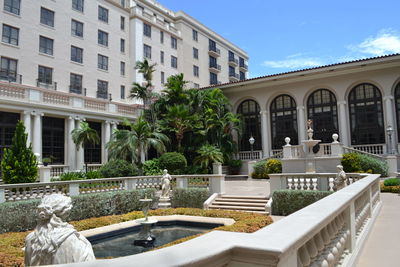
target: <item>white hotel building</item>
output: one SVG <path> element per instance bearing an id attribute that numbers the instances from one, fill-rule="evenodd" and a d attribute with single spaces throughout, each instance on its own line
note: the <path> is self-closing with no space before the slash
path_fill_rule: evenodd
<path id="1" fill-rule="evenodd" d="M 246 79 L 248 56 L 244 51 L 183 12 L 174 12 L 150 0 L 0 0 L 0 22 L 1 28 L 0 61 L 0 158 L 5 147 L 10 145 L 17 120 L 23 120 L 34 151 L 44 157 L 53 157 L 54 171 L 61 171 L 65 168 L 73 169 L 81 168 L 83 163 L 100 164 L 107 161 L 107 151 L 103 148 L 110 138 L 112 129 L 117 126 L 122 117 L 136 118 L 137 113 L 137 102 L 128 98 L 131 82 L 142 82 L 142 77 L 134 68 L 136 61 L 146 58 L 152 63 L 157 64 L 153 82 L 156 91 L 160 91 L 168 76 L 184 72 L 185 80 L 189 80 L 189 87 L 199 87 Z M 85 148 L 85 157 L 82 149 L 78 151 L 72 141 L 70 133 L 82 120 L 86 121 L 101 135 L 101 144 Z"/>

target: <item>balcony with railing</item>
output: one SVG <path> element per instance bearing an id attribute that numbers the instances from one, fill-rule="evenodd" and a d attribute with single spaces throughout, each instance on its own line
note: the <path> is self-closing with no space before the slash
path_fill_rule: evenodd
<path id="1" fill-rule="evenodd" d="M 248 65 L 243 63 L 241 63 L 240 62 L 239 67 L 242 71 L 247 71 L 248 69 Z"/>
<path id="2" fill-rule="evenodd" d="M 19 74 L 15 72 L 8 69 L 5 69 L 1 68 L 0 71 L 0 81 L 5 81 L 11 83 L 11 82 L 16 83 L 22 84 L 22 75 Z"/>
<path id="3" fill-rule="evenodd" d="M 238 81 L 239 79 L 239 74 L 234 72 L 230 72 L 229 75 L 229 80 L 232 81 Z"/>
<path id="4" fill-rule="evenodd" d="M 229 63 L 229 65 L 236 67 L 238 64 L 238 59 L 237 59 L 234 57 L 229 57 L 228 61 Z"/>
<path id="5" fill-rule="evenodd" d="M 69 88 L 69 92 L 72 93 L 78 94 L 82 94 L 82 92 L 85 92 L 85 96 L 86 94 L 86 88 L 82 88 L 82 86 L 72 85 L 70 85 Z"/>
<path id="6" fill-rule="evenodd" d="M 209 47 L 208 51 L 209 55 L 216 56 L 220 56 L 221 52 L 220 53 L 220 49 L 219 49 L 215 46 L 209 46 Z"/>
<path id="7" fill-rule="evenodd" d="M 209 66 L 209 70 L 213 72 L 218 73 L 221 71 L 221 65 L 217 64 L 214 64 L 210 63 Z"/>
<path id="8" fill-rule="evenodd" d="M 96 94 L 97 98 L 108 99 L 109 95 L 107 91 L 97 91 Z"/>
<path id="9" fill-rule="evenodd" d="M 57 82 L 51 81 L 45 81 L 38 79 L 36 81 L 36 86 L 42 88 L 53 90 L 57 90 Z"/>

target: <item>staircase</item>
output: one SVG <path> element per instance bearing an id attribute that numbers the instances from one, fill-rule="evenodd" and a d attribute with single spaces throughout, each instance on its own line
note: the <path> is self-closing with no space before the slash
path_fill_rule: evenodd
<path id="1" fill-rule="evenodd" d="M 265 210 L 265 205 L 267 204 L 268 200 L 266 197 L 254 196 L 227 195 L 222 195 L 216 198 L 211 204 L 208 208 L 211 209 L 220 209 L 240 211 L 249 212 L 254 212 L 264 214 L 269 214 Z"/>

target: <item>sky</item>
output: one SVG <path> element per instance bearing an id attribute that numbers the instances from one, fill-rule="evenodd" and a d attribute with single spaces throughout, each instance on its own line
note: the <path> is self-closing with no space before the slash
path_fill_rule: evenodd
<path id="1" fill-rule="evenodd" d="M 249 56 L 249 78 L 335 63 L 396 53 L 400 53 L 400 0 L 346 0 L 244 0 L 156 0 L 161 4 L 174 11 L 182 10 L 247 52 Z"/>

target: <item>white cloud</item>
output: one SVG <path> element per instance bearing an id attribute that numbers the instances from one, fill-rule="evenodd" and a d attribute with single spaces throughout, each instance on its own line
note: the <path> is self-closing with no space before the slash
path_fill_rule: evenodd
<path id="1" fill-rule="evenodd" d="M 376 56 L 391 54 L 396 53 L 400 53 L 400 35 L 393 31 L 389 30 L 383 30 L 374 37 L 369 37 L 359 44 L 355 46 L 353 45 L 348 47 L 353 51 L 371 55 Z"/>
<path id="2" fill-rule="evenodd" d="M 324 62 L 320 59 L 316 58 L 304 57 L 295 58 L 292 56 L 288 56 L 287 58 L 283 60 L 271 61 L 264 61 L 263 64 L 264 66 L 272 68 L 284 68 L 289 69 L 306 68 L 319 66 L 324 65 Z"/>

